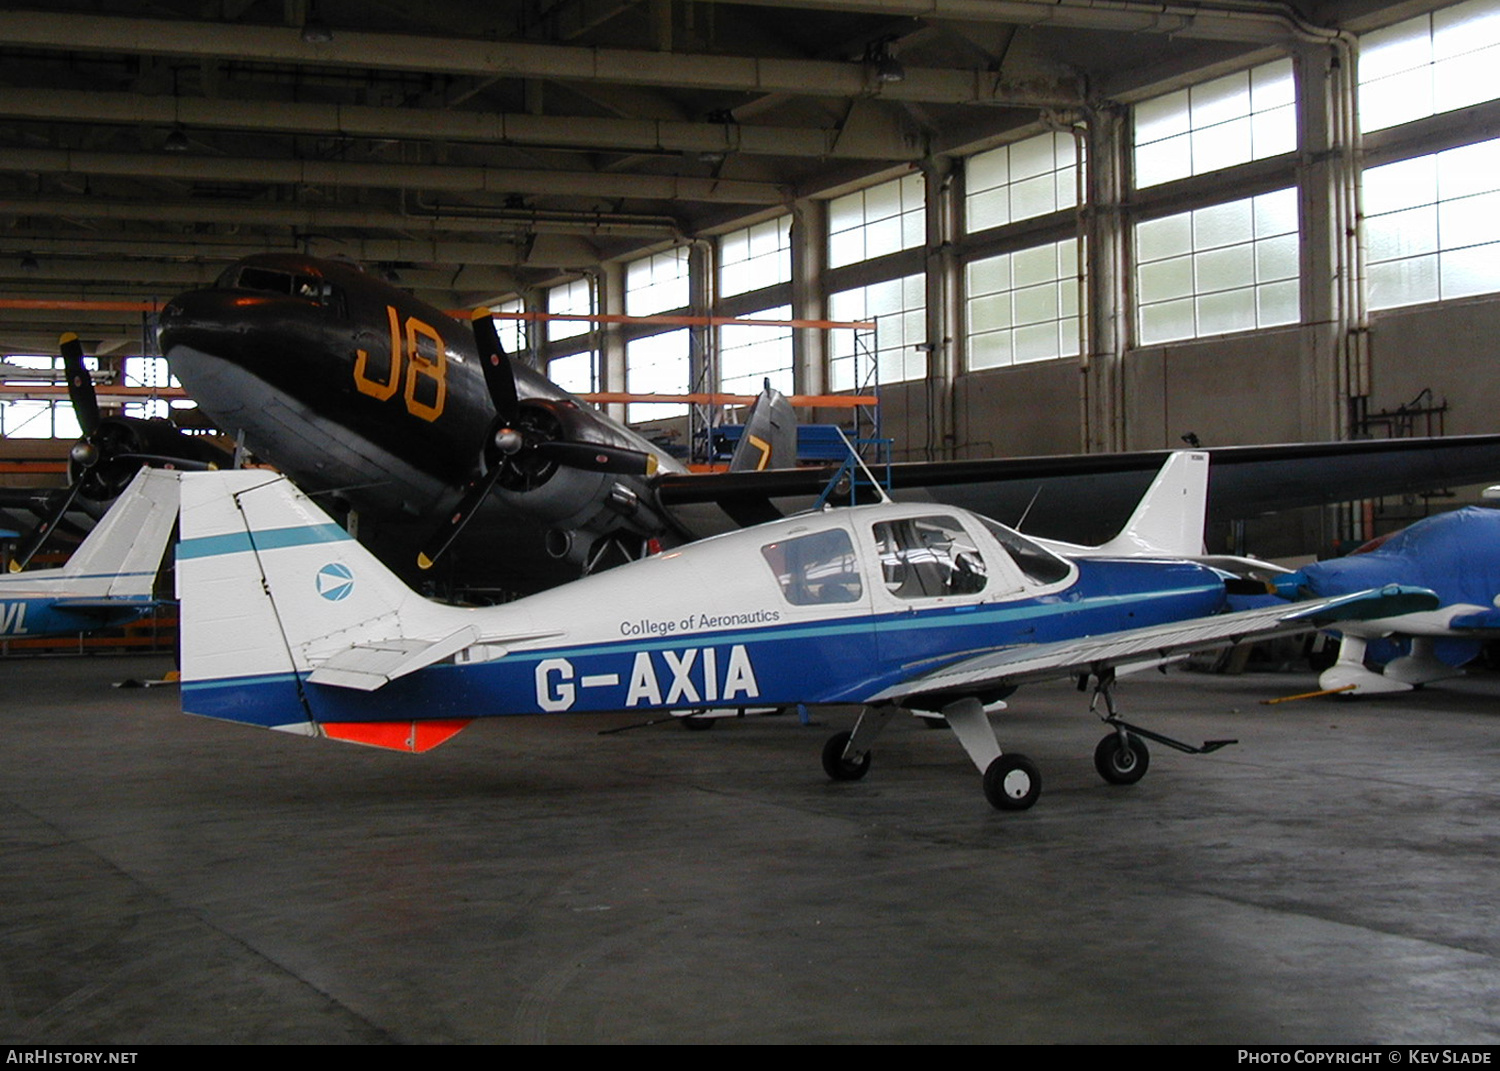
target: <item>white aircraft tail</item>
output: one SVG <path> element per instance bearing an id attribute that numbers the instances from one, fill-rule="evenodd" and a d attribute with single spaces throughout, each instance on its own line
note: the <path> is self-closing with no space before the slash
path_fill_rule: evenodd
<path id="1" fill-rule="evenodd" d="M 426 604 L 307 497 L 284 478 L 257 469 L 187 474 L 182 483 L 182 537 L 178 552 L 178 593 L 182 608 L 184 678 L 198 679 L 275 673 L 309 669 L 309 655 L 323 646 L 348 645 L 372 627 L 384 635 L 395 634 L 394 615 L 409 600 Z"/>
<path id="2" fill-rule="evenodd" d="M 1171 455 L 1155 478 L 1122 531 L 1114 538 L 1097 549 L 1101 554 L 1142 556 L 1159 555 L 1190 558 L 1203 555 L 1207 506 L 1209 454 L 1198 451 L 1178 451 Z"/>
<path id="3" fill-rule="evenodd" d="M 319 723 L 340 720 L 337 696 L 307 690 L 318 669 L 355 677 L 372 660 L 380 667 L 401 659 L 405 635 L 453 633 L 464 626 L 469 611 L 432 604 L 415 593 L 286 479 L 255 469 L 186 474 L 182 484 L 182 536 L 177 559 L 178 595 L 181 607 L 183 706 L 190 712 L 313 735 L 336 735 Z M 354 650 L 353 662 L 330 662 L 334 654 Z M 413 646 L 429 652 L 429 642 Z"/>
<path id="4" fill-rule="evenodd" d="M 61 568 L 19 572 L 0 579 L 0 584 L 13 583 L 35 590 L 53 587 L 74 597 L 149 598 L 178 512 L 178 472 L 142 468 Z"/>

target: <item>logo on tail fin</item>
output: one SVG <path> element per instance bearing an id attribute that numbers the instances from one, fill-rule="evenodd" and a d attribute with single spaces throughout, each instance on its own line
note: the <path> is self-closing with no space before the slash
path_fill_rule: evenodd
<path id="1" fill-rule="evenodd" d="M 335 562 L 324 566 L 317 574 L 316 583 L 318 594 L 330 601 L 338 601 L 344 599 L 351 593 L 354 584 L 352 571 L 342 563 Z"/>

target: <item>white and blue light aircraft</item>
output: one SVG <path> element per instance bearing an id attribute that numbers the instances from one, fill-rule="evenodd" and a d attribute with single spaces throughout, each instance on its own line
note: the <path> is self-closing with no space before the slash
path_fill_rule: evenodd
<path id="1" fill-rule="evenodd" d="M 870 768 L 870 744 L 896 710 L 940 712 L 983 776 L 986 798 L 1000 810 L 1029 808 L 1041 790 L 1038 769 L 1022 755 L 1002 752 L 984 710 L 1025 682 L 1068 676 L 1095 679 L 1109 731 L 1096 750 L 1096 767 L 1112 783 L 1133 783 L 1147 770 L 1146 736 L 1189 752 L 1211 750 L 1223 741 L 1196 748 L 1129 725 L 1117 716 L 1111 696 L 1116 671 L 1159 663 L 1184 652 L 1315 627 L 1335 619 L 1432 607 L 1431 593 L 1401 588 L 1226 615 L 1226 574 L 1180 556 L 1201 551 L 1208 455 L 1174 455 L 1143 500 L 1118 544 L 1067 557 L 986 518 L 946 506 L 892 503 L 820 510 L 711 538 L 498 607 L 468 609 L 431 603 L 406 587 L 288 481 L 250 470 L 185 475 L 177 575 L 182 614 L 183 707 L 193 713 L 311 735 L 422 752 L 444 741 L 476 716 L 607 711 L 680 711 L 806 704 L 860 704 L 865 709 L 852 732 L 835 735 L 824 748 L 823 767 L 834 780 L 857 780 Z"/>
<path id="2" fill-rule="evenodd" d="M 0 575 L 0 638 L 19 638 L 74 633 L 126 623 L 143 615 L 156 605 L 152 588 L 177 515 L 179 487 L 176 473 L 143 468 L 62 567 Z"/>

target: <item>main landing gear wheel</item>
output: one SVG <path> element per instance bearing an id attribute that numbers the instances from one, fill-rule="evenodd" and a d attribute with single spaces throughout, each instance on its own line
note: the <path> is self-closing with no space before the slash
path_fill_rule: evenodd
<path id="1" fill-rule="evenodd" d="M 851 732 L 839 732 L 827 740 L 822 752 L 822 765 L 828 776 L 834 781 L 855 781 L 863 778 L 870 768 L 871 760 L 871 753 L 867 751 L 857 762 L 844 759 L 844 752 L 852 737 Z"/>
<path id="2" fill-rule="evenodd" d="M 1133 734 L 1126 733 L 1124 745 L 1118 732 L 1111 732 L 1099 741 L 1094 754 L 1094 760 L 1097 771 L 1104 780 L 1112 784 L 1127 785 L 1136 783 L 1146 774 L 1149 764 L 1149 752 L 1145 741 Z"/>
<path id="3" fill-rule="evenodd" d="M 1040 795 L 1041 781 L 1037 766 L 1021 754 L 1003 754 L 990 763 L 984 774 L 983 783 L 985 796 L 992 806 L 1001 810 L 1024 810 L 1030 808 Z"/>

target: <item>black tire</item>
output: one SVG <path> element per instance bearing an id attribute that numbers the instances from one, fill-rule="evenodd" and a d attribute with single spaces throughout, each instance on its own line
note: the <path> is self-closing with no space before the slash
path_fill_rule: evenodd
<path id="1" fill-rule="evenodd" d="M 868 750 L 858 762 L 852 762 L 845 759 L 843 754 L 853 734 L 847 731 L 838 733 L 829 738 L 822 751 L 822 765 L 828 776 L 834 781 L 855 781 L 863 778 L 870 768 L 871 754 Z"/>
<path id="2" fill-rule="evenodd" d="M 685 729 L 691 731 L 704 731 L 711 730 L 719 719 L 695 715 L 684 715 L 678 719 Z"/>
<path id="3" fill-rule="evenodd" d="M 1127 785 L 1137 783 L 1145 774 L 1149 766 L 1149 751 L 1144 740 L 1133 734 L 1126 733 L 1126 744 L 1122 746 L 1119 733 L 1111 732 L 1100 740 L 1095 750 L 1094 759 L 1096 770 L 1105 781 L 1117 785 Z"/>
<path id="4" fill-rule="evenodd" d="M 984 793 L 990 804 L 998 810 L 1015 811 L 1028 809 L 1036 802 L 1041 790 L 1041 780 L 1037 766 L 1021 754 L 1005 754 L 995 759 L 986 770 L 983 779 Z"/>

